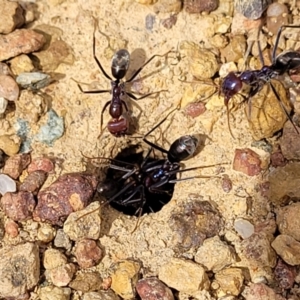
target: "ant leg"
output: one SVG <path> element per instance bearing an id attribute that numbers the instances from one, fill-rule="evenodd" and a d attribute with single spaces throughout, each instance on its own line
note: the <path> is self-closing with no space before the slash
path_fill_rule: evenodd
<path id="1" fill-rule="evenodd" d="M 229 107 L 227 102 L 226 106 L 226 110 L 227 120 L 228 127 L 230 134 L 234 140 L 235 138 L 232 132 L 230 124 L 229 115 L 230 117 L 230 113 L 231 109 L 230 111 Z"/>
<path id="2" fill-rule="evenodd" d="M 77 81 L 73 78 L 70 79 L 77 83 L 77 85 L 79 89 L 82 93 L 89 94 L 95 94 L 104 93 L 108 93 L 112 91 L 110 90 L 93 90 L 89 91 L 83 90 L 81 86 L 78 81 Z"/>
<path id="3" fill-rule="evenodd" d="M 287 109 L 283 103 L 282 102 L 275 88 L 272 83 L 271 81 L 270 84 L 272 90 L 275 95 L 277 100 L 278 100 L 281 107 L 285 113 L 287 117 L 292 124 L 294 128 L 297 133 L 298 135 L 299 133 L 299 132 L 291 117 L 290 116 L 290 115 Z"/>
<path id="4" fill-rule="evenodd" d="M 148 136 L 163 123 L 166 121 L 170 114 L 171 114 L 176 110 L 178 110 L 178 107 L 172 110 L 172 111 L 167 114 L 167 116 L 156 125 L 147 133 L 144 135 L 143 140 L 146 143 L 153 148 L 157 150 L 162 152 L 163 153 L 168 154 L 168 151 L 159 146 L 158 146 L 155 144 L 146 139 L 147 135 Z"/>
<path id="5" fill-rule="evenodd" d="M 282 25 L 279 29 L 277 33 L 277 35 L 273 50 L 272 55 L 272 63 L 274 63 L 276 58 L 276 52 L 279 42 L 280 37 L 283 29 L 288 28 L 300 28 L 300 25 Z"/>
<path id="6" fill-rule="evenodd" d="M 138 100 L 140 100 L 150 96 L 150 95 L 157 94 L 161 92 L 169 91 L 167 90 L 159 90 L 161 91 L 152 92 L 144 95 L 140 97 L 137 97 L 131 93 L 130 92 L 126 92 L 127 95 L 131 98 L 137 101 Z"/>
<path id="7" fill-rule="evenodd" d="M 169 50 L 169 51 L 162 55 L 157 54 L 155 55 L 154 55 L 143 64 L 131 77 L 129 80 L 125 81 L 126 82 L 130 82 L 140 73 L 142 69 L 156 57 L 164 57 L 173 50 Z"/>

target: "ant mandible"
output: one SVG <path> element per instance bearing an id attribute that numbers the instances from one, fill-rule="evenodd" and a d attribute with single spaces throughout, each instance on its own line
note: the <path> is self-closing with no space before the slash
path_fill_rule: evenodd
<path id="1" fill-rule="evenodd" d="M 130 62 L 130 53 L 125 49 L 118 50 L 113 56 L 111 64 L 111 72 L 115 80 L 110 77 L 105 71 L 96 55 L 96 45 L 95 32 L 94 30 L 93 39 L 93 57 L 102 73 L 105 77 L 111 81 L 111 90 L 90 90 L 92 91 L 83 90 L 80 84 L 75 80 L 81 92 L 87 94 L 112 93 L 112 99 L 106 102 L 101 112 L 100 129 L 99 137 L 102 133 L 103 119 L 103 114 L 109 105 L 109 113 L 112 118 L 108 123 L 107 126 L 109 132 L 116 137 L 119 137 L 128 134 L 129 122 L 126 116 L 123 115 L 123 106 L 128 113 L 128 107 L 126 103 L 122 98 L 126 95 L 135 100 L 140 100 L 154 94 L 159 93 L 166 90 L 164 90 L 148 93 L 138 98 L 131 93 L 126 91 L 125 84 L 133 81 L 146 65 L 150 63 L 155 57 L 165 57 L 171 50 L 162 55 L 155 54 L 151 57 L 137 70 L 133 74 L 128 80 L 121 82 L 121 81 L 125 76 L 128 70 Z"/>
<path id="2" fill-rule="evenodd" d="M 300 53 L 296 51 L 288 50 L 276 56 L 276 52 L 283 29 L 288 28 L 300 28 L 300 25 L 282 25 L 278 31 L 272 54 L 272 64 L 269 66 L 264 65 L 264 60 L 260 48 L 260 59 L 263 66 L 260 70 L 247 70 L 240 73 L 234 72 L 230 72 L 223 80 L 220 91 L 224 96 L 224 101 L 227 111 L 227 117 L 230 134 L 233 136 L 229 123 L 229 111 L 228 104 L 230 99 L 241 91 L 243 84 L 250 86 L 250 90 L 246 100 L 247 101 L 249 100 L 261 90 L 264 84 L 268 83 L 270 86 L 280 105 L 287 117 L 291 122 L 297 133 L 299 134 L 298 130 L 291 118 L 287 109 L 282 102 L 270 79 L 272 79 L 289 72 L 289 71 L 300 67 Z M 250 106 L 248 111 L 251 112 Z"/>

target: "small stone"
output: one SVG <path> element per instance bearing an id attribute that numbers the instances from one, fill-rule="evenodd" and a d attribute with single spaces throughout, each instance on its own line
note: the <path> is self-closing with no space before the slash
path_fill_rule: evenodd
<path id="1" fill-rule="evenodd" d="M 269 173 L 268 180 L 268 184 L 267 195 L 271 202 L 276 206 L 287 205 L 290 201 L 290 199 L 297 199 L 300 192 L 300 162 L 290 162 L 283 167 L 274 169 Z"/>
<path id="2" fill-rule="evenodd" d="M 75 278 L 69 285 L 72 289 L 86 293 L 86 292 L 100 290 L 102 285 L 102 279 L 99 274 L 98 272 L 93 272 L 91 273 L 81 273 L 77 274 Z"/>
<path id="3" fill-rule="evenodd" d="M 233 163 L 233 170 L 241 172 L 249 176 L 253 176 L 258 175 L 261 171 L 261 161 L 259 155 L 250 149 L 246 148 L 247 149 L 236 149 L 235 151 L 235 155 Z"/>
<path id="4" fill-rule="evenodd" d="M 52 286 L 41 287 L 38 292 L 38 294 L 40 298 L 40 300 L 69 300 L 71 296 L 71 289 L 69 288 L 62 288 L 54 286 L 50 285 Z"/>
<path id="5" fill-rule="evenodd" d="M 84 239 L 83 239 L 76 244 L 74 253 L 76 257 L 78 263 L 80 267 L 84 269 L 89 268 L 95 265 L 102 259 L 103 255 L 101 248 L 97 246 L 96 242 L 94 240 Z"/>
<path id="6" fill-rule="evenodd" d="M 14 135 L 4 135 L 0 136 L 0 147 L 6 155 L 11 156 L 19 152 L 21 141 L 21 140 L 18 136 Z"/>
<path id="7" fill-rule="evenodd" d="M 84 293 L 82 300 L 120 300 L 121 298 L 116 295 L 112 290 L 104 291 L 101 290 L 97 292 L 90 292 Z"/>
<path id="8" fill-rule="evenodd" d="M 112 266 L 111 275 L 112 280 L 111 289 L 120 296 L 125 299 L 130 299 L 134 298 L 136 293 L 134 288 L 138 280 L 138 277 L 141 266 L 139 262 L 132 260 L 125 260 L 119 262 Z"/>
<path id="9" fill-rule="evenodd" d="M 154 2 L 158 2 L 153 5 L 153 10 L 156 14 L 161 13 L 168 13 L 177 14 L 181 11 L 182 7 L 182 1 L 180 0 L 162 0 L 164 1 L 159 0 L 161 1 L 156 1 Z"/>
<path id="10" fill-rule="evenodd" d="M 274 270 L 274 275 L 277 282 L 282 289 L 291 289 L 293 286 L 297 273 L 296 268 L 285 263 L 280 259 L 279 258 L 276 266 Z"/>
<path id="11" fill-rule="evenodd" d="M 158 279 L 154 277 L 153 278 L 149 277 L 151 278 L 147 278 L 139 280 L 136 285 L 136 289 L 138 294 L 141 298 L 141 300 L 154 300 L 158 299 L 163 300 L 174 300 L 174 297 L 171 290 L 162 282 Z"/>
<path id="12" fill-rule="evenodd" d="M 146 31 L 147 29 L 150 33 L 151 32 L 154 26 L 156 18 L 155 15 L 151 14 L 148 14 L 146 17 L 145 22 Z"/>
<path id="13" fill-rule="evenodd" d="M 22 172 L 29 164 L 31 160 L 31 157 L 29 153 L 23 153 L 21 154 L 17 154 L 8 158 L 5 164 L 3 169 L 3 173 L 8 175 L 9 176 L 14 179 L 18 179 Z"/>
<path id="14" fill-rule="evenodd" d="M 67 259 L 65 255 L 58 250 L 50 248 L 45 251 L 43 260 L 43 264 L 46 270 L 50 270 L 66 264 L 67 263 Z"/>
<path id="15" fill-rule="evenodd" d="M 76 173 L 69 173 L 61 176 L 47 188 L 39 192 L 38 197 L 38 204 L 34 212 L 33 216 L 35 220 L 40 221 L 40 220 L 47 221 L 54 225 L 54 224 L 61 225 L 63 222 L 71 212 L 80 210 L 88 205 L 96 189 L 97 180 L 95 176 L 86 174 Z"/>
<path id="16" fill-rule="evenodd" d="M 40 278 L 40 268 L 39 249 L 37 245 L 33 243 L 26 242 L 22 244 L 14 246 L 12 245 L 0 249 L 0 276 L 1 280 L 0 289 L 0 297 L 7 299 L 11 297 L 14 298 L 24 294 L 28 291 L 34 288 L 37 284 Z"/>
<path id="17" fill-rule="evenodd" d="M 0 75 L 0 97 L 2 97 L 10 101 L 14 101 L 18 100 L 20 91 L 19 88 L 19 87 L 15 80 L 11 76 L 7 75 Z"/>
<path id="18" fill-rule="evenodd" d="M 279 141 L 283 157 L 289 160 L 299 160 L 300 158 L 300 144 L 299 139 L 296 138 L 300 135 L 295 131 L 295 129 L 291 122 L 286 122 L 283 128 L 283 132 L 282 136 Z M 300 128 L 298 127 L 297 127 L 299 131 Z"/>
<path id="19" fill-rule="evenodd" d="M 70 251 L 72 247 L 72 245 L 71 241 L 67 235 L 67 234 L 64 233 L 63 229 L 58 229 L 55 237 L 54 242 L 55 247 L 60 248 L 64 248 L 68 251 Z"/>
<path id="20" fill-rule="evenodd" d="M 238 296 L 242 290 L 244 278 L 242 270 L 237 268 L 229 268 L 220 271 L 215 274 L 215 279 L 219 285 L 223 295 L 221 296 L 228 295 Z M 220 292 L 217 293 L 220 294 Z"/>
<path id="21" fill-rule="evenodd" d="M 200 102 L 196 103 L 189 103 L 185 108 L 185 113 L 189 116 L 193 118 L 195 118 L 199 116 L 205 112 L 206 111 L 205 104 L 203 102 Z"/>
<path id="22" fill-rule="evenodd" d="M 183 3 L 185 10 L 189 13 L 193 13 L 210 12 L 216 10 L 218 6 L 218 1 L 214 0 L 207 0 L 209 1 L 203 0 L 184 0 Z"/>
<path id="23" fill-rule="evenodd" d="M 278 228 L 281 234 L 289 235 L 290 236 L 294 238 L 300 242 L 300 221 L 298 217 L 300 212 L 300 203 L 298 202 L 283 207 L 279 207 L 276 211 L 276 222 L 278 226 Z"/>
<path id="24" fill-rule="evenodd" d="M 219 72 L 220 77 L 223 78 L 231 72 L 236 72 L 238 71 L 237 67 L 235 63 L 231 61 L 232 62 L 225 63 L 221 65 Z"/>
<path id="25" fill-rule="evenodd" d="M 35 205 L 35 201 L 34 197 L 30 192 L 26 192 L 20 191 L 20 192 L 13 194 L 15 193 L 8 192 L 1 198 L 0 202 L 5 214 L 10 218 L 15 221 L 22 221 L 31 218 Z"/>
<path id="26" fill-rule="evenodd" d="M 234 35 L 230 40 L 229 44 L 223 49 L 220 50 L 222 56 L 226 62 L 236 62 L 236 63 L 243 57 L 246 50 L 246 40 L 244 35 Z"/>
<path id="27" fill-rule="evenodd" d="M 9 192 L 13 193 L 16 192 L 16 182 L 11 178 L 8 175 L 4 174 L 0 174 L 0 194 L 4 195 L 4 194 Z"/>
<path id="28" fill-rule="evenodd" d="M 35 195 L 36 195 L 46 180 L 47 178 L 47 173 L 41 170 L 38 170 L 33 172 L 28 175 L 20 186 L 19 189 L 21 191 L 27 191 L 32 193 Z"/>
<path id="29" fill-rule="evenodd" d="M 210 286 L 210 283 L 207 275 L 203 267 L 191 261 L 175 258 L 171 258 L 168 263 L 160 267 L 159 272 L 159 279 L 163 281 L 168 286 L 175 289 L 180 292 L 191 293 L 196 292 L 203 289 L 208 290 Z"/>
<path id="30" fill-rule="evenodd" d="M 20 27 L 24 24 L 25 20 L 24 15 L 24 11 L 20 4 L 17 2 L 10 1 L 4 0 L 0 0 L 1 13 L 0 34 L 7 34 L 11 32 L 16 28 Z"/>
<path id="31" fill-rule="evenodd" d="M 234 227 L 238 234 L 244 239 L 245 239 L 251 236 L 254 232 L 254 228 L 253 224 L 248 221 L 249 220 L 241 219 L 236 219 L 234 223 Z"/>
<path id="32" fill-rule="evenodd" d="M 222 188 L 225 193 L 229 193 L 232 189 L 232 182 L 227 174 L 224 174 L 222 178 Z"/>
<path id="33" fill-rule="evenodd" d="M 92 202 L 89 206 L 82 210 L 77 212 L 71 213 L 65 222 L 63 230 L 68 235 L 71 240 L 77 241 L 83 238 L 93 239 L 96 240 L 100 237 L 101 213 L 101 208 L 99 202 Z"/>
<path id="34" fill-rule="evenodd" d="M 200 264 L 204 266 L 209 270 L 211 270 L 214 272 L 218 272 L 224 268 L 229 266 L 235 262 L 236 262 L 236 255 L 233 248 L 229 246 L 222 242 L 218 236 L 212 238 L 206 239 L 201 247 L 199 247 L 197 252 L 195 255 L 195 261 Z M 215 253 L 212 257 L 211 253 Z"/>
<path id="35" fill-rule="evenodd" d="M 160 24 L 167 29 L 170 29 L 176 24 L 177 20 L 177 14 L 174 14 L 172 15 L 168 18 L 164 19 L 160 21 Z"/>
<path id="36" fill-rule="evenodd" d="M 249 19 L 244 16 L 243 15 L 243 14 L 236 12 L 232 20 L 231 32 L 233 35 L 237 35 L 249 33 L 252 30 L 256 30 L 262 27 L 262 19 L 252 20 Z"/>
<path id="37" fill-rule="evenodd" d="M 201 79 L 205 79 L 212 78 L 219 69 L 219 65 L 216 57 L 214 53 L 208 50 L 201 47 L 195 43 L 187 41 L 180 42 L 179 48 L 181 53 L 186 56 L 189 62 L 189 68 L 190 68 L 189 72 L 195 77 Z"/>
<path id="38" fill-rule="evenodd" d="M 284 156 L 280 149 L 278 149 L 278 150 L 272 153 L 270 158 L 271 164 L 271 166 L 276 168 L 278 167 L 282 167 L 286 165 L 287 163 L 287 161 Z M 281 137 L 280 141 L 282 142 L 283 137 Z"/>
<path id="39" fill-rule="evenodd" d="M 17 76 L 16 81 L 21 87 L 25 89 L 29 89 L 33 91 L 37 91 L 49 85 L 53 80 L 50 75 L 40 72 L 26 72 L 24 71 Z"/>
<path id="40" fill-rule="evenodd" d="M 49 278 L 54 285 L 60 287 L 67 286 L 71 281 L 76 271 L 76 268 L 74 264 L 70 263 L 68 263 L 49 270 L 49 271 L 46 272 L 46 277 Z"/>
<path id="41" fill-rule="evenodd" d="M 5 225 L 5 230 L 6 234 L 8 234 L 11 238 L 15 238 L 16 237 L 19 235 L 19 228 L 17 223 L 13 221 L 8 221 Z"/>
<path id="42" fill-rule="evenodd" d="M 56 231 L 50 224 L 43 223 L 39 229 L 38 230 L 37 236 L 38 240 L 44 243 L 48 243 L 52 241 L 54 239 Z"/>
<path id="43" fill-rule="evenodd" d="M 24 54 L 22 54 L 10 60 L 10 66 L 12 71 L 15 75 L 19 75 L 21 73 L 26 72 L 30 72 L 34 70 L 34 66 L 28 55 Z M 18 76 L 16 80 L 19 85 L 18 78 Z"/>
<path id="44" fill-rule="evenodd" d="M 27 170 L 29 174 L 30 173 L 40 170 L 45 172 L 48 173 L 52 172 L 54 169 L 54 164 L 51 159 L 50 159 L 46 157 L 40 157 L 32 160 L 32 161 L 29 165 Z"/>
<path id="45" fill-rule="evenodd" d="M 275 290 L 272 289 L 266 285 L 262 283 L 252 283 L 251 282 L 249 291 L 247 291 L 246 295 L 246 299 L 249 300 L 284 300 L 287 299 L 278 294 L 276 294 Z"/>
<path id="46" fill-rule="evenodd" d="M 37 50 L 41 49 L 44 44 L 46 40 L 45 40 L 44 36 L 30 29 L 18 29 L 7 35 L 0 35 L 0 61 L 6 60 L 12 57 L 14 57 L 23 53 L 30 53 Z"/>
<path id="47" fill-rule="evenodd" d="M 0 117 L 1 119 L 1 115 L 4 114 L 4 113 L 6 110 L 8 103 L 8 102 L 5 98 L 1 97 L 0 98 Z"/>
<path id="48" fill-rule="evenodd" d="M 242 14 L 247 18 L 253 20 L 255 20 L 261 17 L 263 13 L 266 9 L 267 8 L 269 3 L 268 0 L 251 0 L 246 2 L 240 1 L 235 2 L 235 7 L 237 11 L 238 12 Z"/>
<path id="49" fill-rule="evenodd" d="M 288 8 L 285 4 L 281 3 L 274 2 L 269 5 L 267 11 L 267 25 L 268 31 L 276 35 L 279 29 L 282 25 L 289 24 L 289 12 Z"/>

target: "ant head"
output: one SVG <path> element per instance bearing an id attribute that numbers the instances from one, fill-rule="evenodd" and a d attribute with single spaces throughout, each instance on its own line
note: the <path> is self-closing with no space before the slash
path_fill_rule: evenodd
<path id="1" fill-rule="evenodd" d="M 123 78 L 126 74 L 129 67 L 130 60 L 130 56 L 129 52 L 125 49 L 121 49 L 115 53 L 112 59 L 111 68 L 111 70 L 113 77 L 119 80 Z"/>
<path id="2" fill-rule="evenodd" d="M 107 128 L 110 133 L 116 137 L 124 136 L 126 133 L 128 129 L 129 124 L 127 119 L 122 117 L 119 119 L 113 119 L 108 122 L 107 127 Z"/>
<path id="3" fill-rule="evenodd" d="M 221 86 L 221 94 L 225 95 L 224 96 L 224 103 L 227 107 L 230 99 L 239 92 L 242 88 L 243 83 L 240 77 L 234 72 L 230 72 L 224 79 Z"/>
<path id="4" fill-rule="evenodd" d="M 186 135 L 179 138 L 172 143 L 168 152 L 168 160 L 171 162 L 179 162 L 183 160 L 185 160 L 191 157 L 195 152 L 199 144 L 199 143 L 198 139 L 194 136 L 188 135 Z"/>

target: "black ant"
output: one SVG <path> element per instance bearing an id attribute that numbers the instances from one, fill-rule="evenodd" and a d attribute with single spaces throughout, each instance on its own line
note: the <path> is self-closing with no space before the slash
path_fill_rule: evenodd
<path id="1" fill-rule="evenodd" d="M 77 84 L 81 92 L 87 94 L 112 93 L 112 99 L 105 104 L 101 112 L 100 135 L 102 131 L 103 121 L 103 114 L 109 105 L 109 114 L 111 115 L 112 119 L 108 122 L 107 127 L 110 133 L 116 137 L 119 137 L 128 134 L 129 122 L 126 116 L 123 115 L 123 105 L 127 113 L 128 111 L 128 107 L 126 103 L 122 98 L 126 95 L 135 100 L 140 100 L 154 94 L 160 93 L 164 90 L 146 94 L 138 98 L 131 93 L 125 90 L 125 84 L 130 82 L 135 79 L 142 69 L 156 57 L 163 57 L 167 55 L 171 51 L 169 51 L 163 55 L 154 55 L 143 64 L 128 80 L 121 82 L 121 81 L 125 76 L 128 70 L 130 62 L 130 53 L 125 49 L 118 50 L 113 56 L 111 66 L 111 72 L 115 80 L 112 79 L 105 71 L 96 55 L 96 46 L 95 33 L 94 31 L 93 40 L 93 56 L 103 75 L 111 81 L 111 90 L 95 90 L 87 91 L 83 90 L 79 83 L 74 80 Z"/>
<path id="2" fill-rule="evenodd" d="M 282 52 L 282 53 L 276 56 L 276 52 L 281 34 L 284 28 L 300 28 L 300 25 L 282 25 L 279 29 L 277 35 L 272 54 L 272 64 L 269 66 L 264 65 L 264 59 L 260 50 L 260 59 L 263 66 L 260 70 L 247 70 L 241 73 L 231 72 L 225 77 L 222 83 L 220 92 L 224 95 L 224 103 L 227 109 L 228 126 L 231 134 L 233 137 L 229 124 L 229 111 L 228 104 L 230 99 L 241 91 L 243 84 L 249 85 L 250 89 L 246 101 L 258 93 L 267 82 L 269 84 L 279 103 L 286 115 L 293 125 L 297 133 L 299 134 L 299 132 L 291 118 L 287 109 L 280 99 L 277 92 L 272 84 L 271 79 L 275 78 L 294 69 L 300 68 L 300 53 L 292 50 Z M 251 111 L 249 102 L 249 112 Z"/>
<path id="3" fill-rule="evenodd" d="M 159 210 L 170 200 L 173 193 L 175 183 L 181 181 L 193 179 L 197 177 L 208 178 L 212 176 L 195 176 L 183 178 L 176 178 L 176 174 L 212 166 L 198 167 L 194 167 L 182 170 L 180 162 L 189 158 L 194 155 L 199 145 L 199 140 L 195 136 L 187 135 L 181 137 L 175 140 L 167 150 L 147 140 L 147 137 L 167 119 L 168 115 L 153 128 L 143 137 L 143 141 L 151 147 L 144 158 L 143 156 L 140 161 L 135 164 L 122 161 L 115 159 L 108 159 L 110 163 L 106 180 L 98 184 L 97 190 L 106 200 L 105 204 L 111 203 L 113 207 L 119 208 L 124 211 L 129 208 L 132 215 L 136 215 L 140 216 L 144 213 L 149 212 L 155 212 Z M 166 154 L 168 158 L 160 159 L 155 159 L 150 156 L 154 149 Z M 121 174 L 115 171 L 121 171 Z"/>

